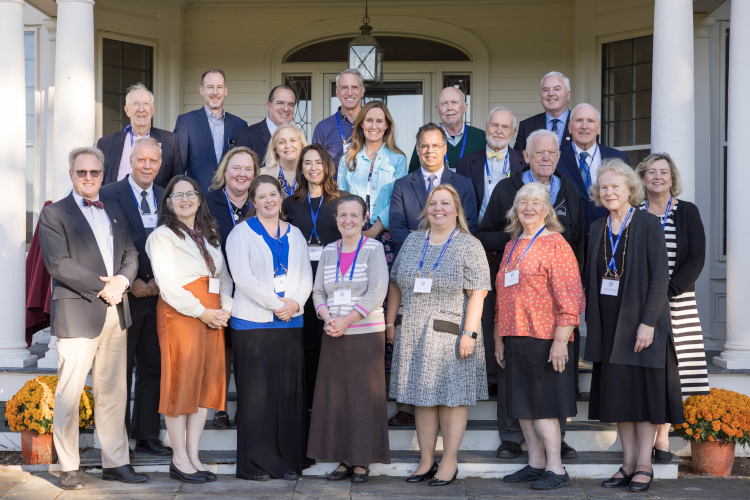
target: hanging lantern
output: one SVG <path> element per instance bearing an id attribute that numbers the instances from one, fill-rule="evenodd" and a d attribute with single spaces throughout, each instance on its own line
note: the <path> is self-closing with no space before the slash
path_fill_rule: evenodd
<path id="1" fill-rule="evenodd" d="M 349 45 L 349 68 L 357 69 L 362 75 L 365 81 L 371 81 L 382 82 L 383 78 L 383 57 L 384 53 L 382 48 L 374 37 L 370 35 L 372 28 L 369 24 L 369 20 L 367 6 L 366 2 L 365 16 L 363 20 L 364 25 L 360 26 L 361 34 L 352 40 Z"/>

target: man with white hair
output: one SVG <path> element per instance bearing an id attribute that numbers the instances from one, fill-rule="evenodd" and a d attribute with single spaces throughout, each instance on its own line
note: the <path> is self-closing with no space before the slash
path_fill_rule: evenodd
<path id="1" fill-rule="evenodd" d="M 448 142 L 447 151 L 444 157 L 444 163 L 450 169 L 455 171 L 459 160 L 468 154 L 485 149 L 486 143 L 485 134 L 481 129 L 467 125 L 464 120 L 468 105 L 464 93 L 456 87 L 450 86 L 443 89 L 439 95 L 436 110 L 440 119 L 440 125 L 446 133 Z M 409 173 L 420 169 L 419 156 L 415 147 L 409 165 Z"/>
<path id="2" fill-rule="evenodd" d="M 487 252 L 495 252 L 501 257 L 511 236 L 505 230 L 509 222 L 506 216 L 513 204 L 516 193 L 528 182 L 540 182 L 548 188 L 553 209 L 564 229 L 562 235 L 570 245 L 577 259 L 580 269 L 583 263 L 584 241 L 584 216 L 577 189 L 573 182 L 556 171 L 559 158 L 558 136 L 554 132 L 542 129 L 532 132 L 528 139 L 527 148 L 524 152 L 525 162 L 530 166 L 499 182 L 493 191 L 484 217 L 479 227 L 477 236 Z M 512 408 L 508 408 L 505 387 L 505 370 L 498 366 L 497 411 L 498 427 L 501 443 L 496 453 L 497 458 L 516 458 L 520 453 L 524 438 L 518 419 L 511 418 Z M 560 419 L 560 426 L 562 438 L 561 455 L 562 459 L 573 459 L 577 457 L 576 451 L 564 442 L 565 428 L 565 419 Z M 566 369 L 572 369 L 577 362 L 577 358 L 566 365 Z M 495 336 L 495 344 L 499 341 Z"/>
<path id="3" fill-rule="evenodd" d="M 514 148 L 520 155 L 525 150 L 527 138 L 533 132 L 540 129 L 550 130 L 558 135 L 560 148 L 570 142 L 570 136 L 568 132 L 568 125 L 570 113 L 568 108 L 571 94 L 570 80 L 563 74 L 553 70 L 544 76 L 540 85 L 541 103 L 544 108 L 544 112 L 521 121 Z"/>
<path id="4" fill-rule="evenodd" d="M 157 186 L 165 187 L 174 176 L 183 174 L 183 165 L 181 153 L 177 136 L 172 132 L 152 127 L 152 120 L 154 112 L 154 96 L 143 83 L 136 83 L 127 89 L 124 108 L 125 112 L 130 119 L 130 124 L 122 131 L 113 132 L 99 139 L 96 146 L 104 153 L 104 176 L 103 185 L 114 183 L 123 179 L 131 172 L 131 165 L 130 161 L 133 144 L 137 139 L 145 137 L 152 137 L 161 145 L 162 153 L 162 162 L 159 174 L 154 181 Z"/>
<path id="5" fill-rule="evenodd" d="M 337 169 L 341 158 L 351 144 L 353 131 L 353 124 L 362 107 L 362 102 L 365 92 L 364 80 L 358 69 L 348 68 L 339 73 L 336 78 L 336 95 L 341 104 L 336 112 L 316 125 L 313 135 L 312 142 L 324 145 L 331 156 Z"/>

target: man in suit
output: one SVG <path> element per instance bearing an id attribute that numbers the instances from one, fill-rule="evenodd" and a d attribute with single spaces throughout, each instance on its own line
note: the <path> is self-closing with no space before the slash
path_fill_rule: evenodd
<path id="1" fill-rule="evenodd" d="M 482 130 L 468 125 L 463 121 L 468 105 L 463 92 L 459 89 L 451 86 L 443 89 L 439 96 L 436 109 L 441 121 L 441 127 L 446 131 L 448 143 L 445 158 L 446 166 L 455 171 L 459 160 L 467 154 L 484 149 L 486 145 L 485 135 Z M 409 164 L 409 172 L 414 172 L 420 168 L 420 161 L 416 146 Z"/>
<path id="2" fill-rule="evenodd" d="M 593 105 L 582 103 L 575 107 L 571 114 L 569 126 L 569 131 L 573 141 L 561 148 L 558 171 L 574 183 L 578 190 L 583 208 L 585 220 L 584 236 L 587 241 L 590 224 L 609 213 L 604 207 L 597 207 L 590 199 L 590 188 L 596 180 L 596 175 L 604 160 L 611 158 L 619 158 L 629 165 L 629 158 L 627 154 L 618 150 L 598 144 L 596 139 L 601 133 L 600 113 Z"/>
<path id="3" fill-rule="evenodd" d="M 278 126 L 291 121 L 294 117 L 296 102 L 296 95 L 291 87 L 280 85 L 273 88 L 269 95 L 267 106 L 267 117 L 263 120 L 239 131 L 235 138 L 234 143 L 235 147 L 243 146 L 248 147 L 257 153 L 261 161 L 261 167 L 264 163 L 268 144 Z"/>
<path id="4" fill-rule="evenodd" d="M 159 174 L 153 182 L 164 188 L 172 178 L 183 173 L 183 165 L 178 138 L 174 133 L 156 128 L 151 126 L 154 110 L 154 96 L 141 82 L 127 88 L 125 111 L 130 120 L 130 124 L 122 131 L 111 133 L 101 138 L 97 143 L 96 147 L 104 153 L 104 176 L 103 185 L 112 184 L 125 178 L 131 172 L 131 154 L 134 141 L 143 137 L 152 137 L 160 144 L 163 152 L 162 163 Z"/>
<path id="5" fill-rule="evenodd" d="M 79 406 L 88 373 L 92 368 L 97 437 L 100 444 L 104 479 L 132 483 L 146 481 L 150 477 L 135 472 L 129 463 L 128 438 L 125 426 L 127 329 L 131 320 L 126 290 L 137 276 L 137 253 L 127 230 L 125 216 L 117 204 L 98 198 L 102 181 L 104 157 L 100 150 L 89 146 L 73 149 L 69 156 L 69 172 L 74 191 L 65 198 L 44 208 L 40 214 L 39 231 L 40 248 L 45 265 L 52 279 L 51 328 L 57 338 L 56 345 L 59 354 L 53 437 L 61 468 L 60 481 L 62 489 L 84 489 L 79 456 Z"/>
<path id="6" fill-rule="evenodd" d="M 158 409 L 160 394 L 161 360 L 157 330 L 156 309 L 159 293 L 145 248 L 146 239 L 156 226 L 158 205 L 166 190 L 155 184 L 162 162 L 160 144 L 153 138 L 146 137 L 135 141 L 131 158 L 132 171 L 126 178 L 101 188 L 100 197 L 118 204 L 128 220 L 128 230 L 138 253 L 138 273 L 130 288 L 129 305 L 132 323 L 127 334 L 127 401 L 125 421 L 129 436 L 136 441 L 136 451 L 159 456 L 171 455 L 172 451 L 159 440 L 160 416 Z M 136 369 L 135 382 L 135 393 L 131 424 L 130 400 L 133 369 L 134 365 Z"/>
<path id="7" fill-rule="evenodd" d="M 203 73 L 199 90 L 204 100 L 204 107 L 178 116 L 174 132 L 179 140 L 183 164 L 183 171 L 197 182 L 205 194 L 210 186 L 213 176 L 221 160 L 229 149 L 231 140 L 238 132 L 248 126 L 246 121 L 225 111 L 223 104 L 228 91 L 224 72 L 219 69 L 210 69 Z"/>
<path id="8" fill-rule="evenodd" d="M 570 142 L 570 136 L 567 132 L 570 113 L 568 109 L 571 91 L 570 80 L 560 72 L 553 71 L 544 76 L 540 85 L 541 103 L 546 111 L 521 121 L 514 148 L 521 155 L 526 148 L 526 140 L 535 130 L 544 129 L 553 131 L 558 135 L 560 148 Z"/>

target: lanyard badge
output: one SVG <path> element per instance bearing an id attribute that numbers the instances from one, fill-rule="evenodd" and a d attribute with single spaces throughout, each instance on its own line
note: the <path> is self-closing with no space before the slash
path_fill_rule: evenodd
<path id="1" fill-rule="evenodd" d="M 428 277 L 422 277 L 421 273 L 429 243 L 430 232 L 427 230 L 425 241 L 417 275 L 414 286 L 413 293 L 431 293 L 432 281 L 432 274 L 436 269 L 457 230 L 457 228 L 452 231 L 452 232 L 442 249 L 439 256 L 432 269 Z"/>
<path id="2" fill-rule="evenodd" d="M 521 235 L 517 237 L 507 259 L 505 267 L 504 288 L 518 284 L 520 279 L 520 265 L 525 256 L 541 233 L 547 228 L 543 226 L 535 235 L 529 243 L 516 264 L 514 269 L 508 270 L 511 260 L 513 252 Z"/>
<path id="3" fill-rule="evenodd" d="M 339 131 L 342 141 L 342 154 L 346 154 L 350 146 L 350 145 L 345 138 L 338 111 L 335 114 Z"/>
<path id="4" fill-rule="evenodd" d="M 365 236 L 361 235 L 357 248 L 354 259 L 351 265 L 349 280 L 349 284 L 346 289 L 338 289 L 339 273 L 344 281 L 344 276 L 340 270 L 341 255 L 344 241 L 340 240 L 337 243 L 337 259 L 336 274 L 334 290 L 333 305 L 339 306 L 348 305 L 351 303 L 351 292 L 350 285 L 353 281 L 353 276 L 359 252 L 362 246 Z"/>
<path id="5" fill-rule="evenodd" d="M 633 212 L 633 207 L 631 207 L 624 221 L 619 234 L 615 241 L 612 231 L 612 220 L 610 214 L 607 226 L 609 242 L 612 253 L 611 259 L 607 260 L 606 253 L 607 241 L 605 236 L 604 248 L 605 260 L 607 263 L 607 269 L 602 280 L 601 295 L 618 296 L 619 290 L 620 278 L 624 272 L 625 252 L 627 244 L 627 235 L 629 228 L 627 224 Z M 619 274 L 617 272 L 615 257 L 618 246 L 623 233 L 626 233 L 623 252 L 623 268 Z"/>
<path id="6" fill-rule="evenodd" d="M 308 200 L 311 211 L 311 217 L 313 224 L 313 228 L 308 243 L 308 253 L 311 261 L 319 261 L 322 255 L 323 247 L 316 228 L 317 220 L 320 211 L 323 203 L 324 196 L 322 195 L 317 211 L 312 208 L 311 196 L 308 189 Z M 314 234 L 317 244 L 311 243 Z"/>

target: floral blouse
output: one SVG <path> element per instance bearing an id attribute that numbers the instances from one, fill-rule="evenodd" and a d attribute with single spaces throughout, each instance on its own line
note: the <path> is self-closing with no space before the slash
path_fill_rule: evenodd
<path id="1" fill-rule="evenodd" d="M 515 269 L 520 258 L 532 239 L 519 239 L 512 256 L 512 262 L 508 266 L 507 259 L 515 241 L 510 241 L 505 248 L 496 282 L 497 291 L 496 320 L 499 336 L 528 336 L 540 339 L 553 339 L 557 326 L 577 326 L 580 322 L 580 316 L 585 307 L 585 299 L 577 262 L 572 249 L 561 234 L 555 233 L 538 237 L 533 245 L 520 264 L 519 282 L 515 285 L 505 287 L 505 272 Z M 574 341 L 572 332 L 569 341 Z"/>

